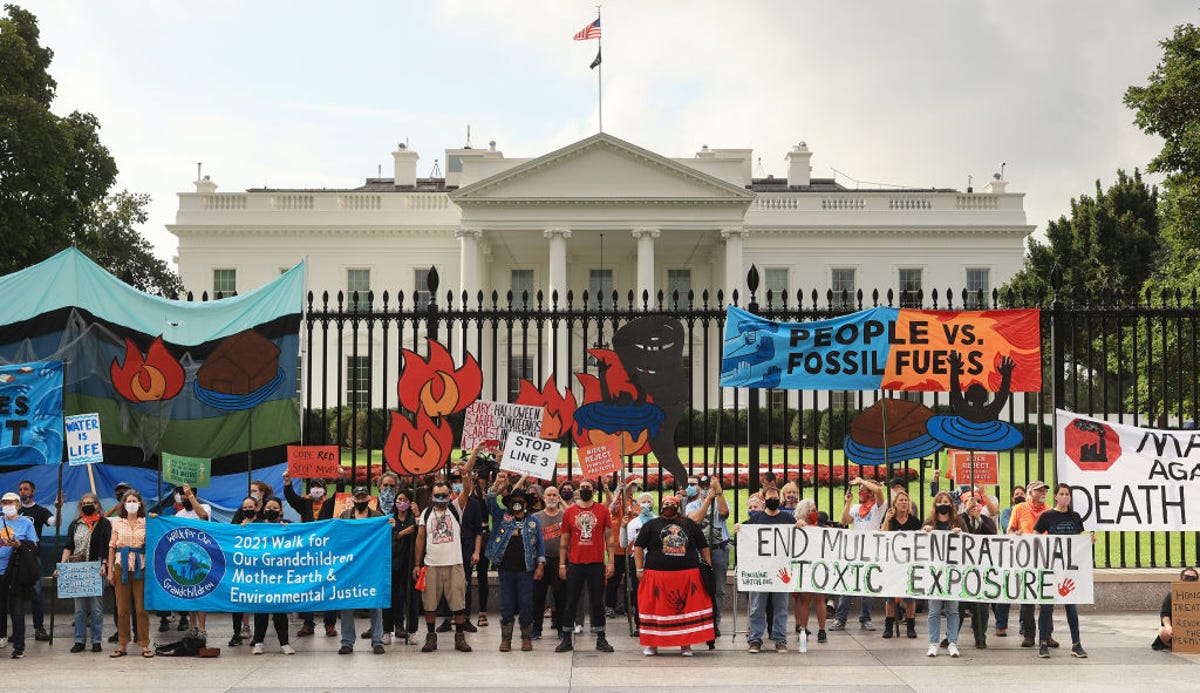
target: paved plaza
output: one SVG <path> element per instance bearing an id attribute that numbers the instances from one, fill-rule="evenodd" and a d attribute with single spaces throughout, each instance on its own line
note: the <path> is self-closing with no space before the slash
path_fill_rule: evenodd
<path id="1" fill-rule="evenodd" d="M 128 657 L 112 660 L 106 652 L 70 654 L 70 625 L 58 616 L 55 645 L 30 641 L 24 661 L 7 660 L 8 648 L 0 651 L 4 667 L 14 674 L 4 685 L 9 690 L 46 692 L 64 690 L 113 691 L 335 691 L 373 689 L 421 690 L 632 691 L 686 690 L 690 693 L 703 691 L 796 690 L 945 691 L 965 687 L 980 691 L 1025 691 L 1060 683 L 1081 691 L 1200 690 L 1200 655 L 1178 655 L 1150 651 L 1157 612 L 1081 613 L 1082 640 L 1091 657 L 1083 661 L 1070 657 L 1066 625 L 1059 611 L 1055 636 L 1065 644 L 1047 660 L 1036 659 L 1035 650 L 1022 648 L 1014 626 L 1006 638 L 989 637 L 989 649 L 975 650 L 968 625 L 962 635 L 962 658 L 926 658 L 927 637 L 923 615 L 918 615 L 918 639 L 883 640 L 878 632 L 862 632 L 854 624 L 846 632 L 832 632 L 827 645 L 810 644 L 805 655 L 793 648 L 787 653 L 746 654 L 742 635 L 734 643 L 726 633 L 712 652 L 700 648 L 691 659 L 672 652 L 645 658 L 635 638 L 629 638 L 623 618 L 610 631 L 615 654 L 596 653 L 590 634 L 578 635 L 574 654 L 554 654 L 554 640 L 536 640 L 534 653 L 498 653 L 499 618 L 469 637 L 474 653 L 455 653 L 452 634 L 442 634 L 438 653 L 421 654 L 418 645 L 390 644 L 385 655 L 373 655 L 367 640 L 358 640 L 353 655 L 338 655 L 339 640 L 318 635 L 293 641 L 297 655 L 280 655 L 272 633 L 267 636 L 267 654 L 252 656 L 249 646 L 225 647 L 232 628 L 228 615 L 212 615 L 209 622 L 210 643 L 223 648 L 218 659 L 168 658 L 141 659 L 132 645 Z"/>

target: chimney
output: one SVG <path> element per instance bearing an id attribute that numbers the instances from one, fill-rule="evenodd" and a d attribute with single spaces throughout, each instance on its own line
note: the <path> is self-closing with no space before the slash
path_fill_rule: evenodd
<path id="1" fill-rule="evenodd" d="M 788 168 L 787 180 L 789 187 L 800 186 L 808 186 L 811 181 L 811 168 L 810 161 L 812 155 L 805 142 L 801 141 L 787 154 Z"/>
<path id="2" fill-rule="evenodd" d="M 1003 180 L 1000 173 L 995 173 L 992 180 L 985 186 L 984 192 L 988 194 L 1004 194 L 1006 191 L 1007 181 Z"/>
<path id="3" fill-rule="evenodd" d="M 217 190 L 218 186 L 212 181 L 210 176 L 206 175 L 194 182 L 197 193 L 206 194 L 214 193 Z"/>
<path id="4" fill-rule="evenodd" d="M 409 151 L 402 142 L 392 154 L 394 158 L 394 186 L 412 188 L 416 186 L 417 172 L 417 162 L 420 156 L 414 151 Z"/>

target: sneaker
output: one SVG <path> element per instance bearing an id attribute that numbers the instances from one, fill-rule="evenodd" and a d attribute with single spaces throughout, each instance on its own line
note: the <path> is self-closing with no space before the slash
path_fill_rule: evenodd
<path id="1" fill-rule="evenodd" d="M 34 639 L 37 641 L 49 641 L 50 637 L 44 627 L 39 627 L 34 629 Z"/>
<path id="2" fill-rule="evenodd" d="M 861 630 L 866 631 L 875 631 L 876 627 L 872 623 L 871 621 L 865 621 L 860 623 Z"/>
<path id="3" fill-rule="evenodd" d="M 465 632 L 473 633 L 477 633 L 477 627 L 468 619 L 464 619 L 463 628 Z"/>
<path id="4" fill-rule="evenodd" d="M 784 641 L 780 641 L 775 643 L 775 653 L 784 653 L 788 652 L 788 644 Z"/>
<path id="5" fill-rule="evenodd" d="M 644 656 L 655 656 L 657 653 L 657 646 L 645 646 L 643 649 Z"/>
<path id="6" fill-rule="evenodd" d="M 932 642 L 927 649 L 927 657 L 935 657 L 938 655 L 939 649 L 938 645 Z"/>
<path id="7" fill-rule="evenodd" d="M 341 645 L 338 651 L 338 655 L 348 655 L 353 653 L 353 645 Z"/>
<path id="8" fill-rule="evenodd" d="M 314 635 L 315 629 L 313 625 L 309 624 L 304 624 L 297 632 L 296 637 L 301 638 L 310 636 Z"/>
<path id="9" fill-rule="evenodd" d="M 362 632 L 360 635 L 360 639 L 370 639 L 372 634 L 370 629 L 366 631 Z"/>
<path id="10" fill-rule="evenodd" d="M 1039 645 L 1038 656 L 1040 658 L 1049 658 L 1049 647 L 1045 642 Z"/>
<path id="11" fill-rule="evenodd" d="M 1060 643 L 1055 640 L 1051 637 L 1046 640 L 1046 644 L 1051 648 L 1060 648 Z"/>
<path id="12" fill-rule="evenodd" d="M 823 644 L 827 643 L 828 638 L 826 630 L 822 629 L 818 629 L 817 640 L 818 644 Z"/>
<path id="13" fill-rule="evenodd" d="M 101 644 L 96 642 L 93 642 L 92 647 L 92 652 L 97 653 L 101 652 L 102 650 Z"/>
<path id="14" fill-rule="evenodd" d="M 119 633 L 114 633 L 108 638 L 108 642 L 114 644 L 119 642 Z M 0 643 L 0 647 L 4 647 L 2 643 Z"/>
<path id="15" fill-rule="evenodd" d="M 78 653 L 83 652 L 86 648 L 85 644 L 81 642 L 75 642 L 71 648 L 69 653 Z"/>
<path id="16" fill-rule="evenodd" d="M 165 632 L 170 630 L 170 623 L 169 618 L 165 617 L 161 617 L 158 629 L 159 632 Z M 110 638 L 110 642 L 117 642 L 117 635 L 115 634 Z"/>
<path id="17" fill-rule="evenodd" d="M 461 632 L 455 633 L 455 650 L 466 653 L 472 651 L 472 649 L 467 642 L 465 638 L 465 634 Z"/>
<path id="18" fill-rule="evenodd" d="M 437 651 L 437 635 L 434 633 L 427 633 L 425 642 L 421 650 L 421 651 L 426 653 Z"/>
<path id="19" fill-rule="evenodd" d="M 285 644 L 280 647 L 281 653 L 285 655 L 292 655 L 297 654 L 293 647 L 289 644 Z"/>
<path id="20" fill-rule="evenodd" d="M 235 633 L 228 642 L 228 646 L 233 647 L 237 647 L 242 645 L 244 641 L 240 634 Z"/>
<path id="21" fill-rule="evenodd" d="M 1021 643 L 1021 647 L 1028 648 L 1034 647 L 1035 643 L 1034 636 L 1031 634 L 1025 634 Z"/>
<path id="22" fill-rule="evenodd" d="M 606 619 L 616 619 L 616 614 L 615 609 L 612 607 L 605 607 L 605 613 Z"/>
<path id="23" fill-rule="evenodd" d="M 252 647 L 252 655 L 262 655 L 264 651 L 263 643 L 255 643 Z"/>
<path id="24" fill-rule="evenodd" d="M 1071 648 L 1071 653 L 1073 657 L 1080 658 L 1087 658 L 1088 656 L 1087 652 L 1082 647 L 1080 643 L 1074 643 Z"/>
<path id="25" fill-rule="evenodd" d="M 830 625 L 829 630 L 832 631 L 845 631 L 845 623 L 841 621 L 836 620 Z"/>
<path id="26" fill-rule="evenodd" d="M 1007 628 L 996 628 L 995 633 L 995 637 L 1007 637 Z"/>
<path id="27" fill-rule="evenodd" d="M 681 656 L 688 657 L 692 657 L 694 653 L 689 645 L 681 646 Z"/>
<path id="28" fill-rule="evenodd" d="M 582 625 L 575 625 L 573 631 L 574 634 L 579 635 L 577 634 L 582 634 L 583 630 L 583 629 Z"/>
<path id="29" fill-rule="evenodd" d="M 7 637 L 0 637 L 0 649 L 3 649 L 7 644 Z"/>
<path id="30" fill-rule="evenodd" d="M 531 640 L 539 640 L 542 638 L 542 634 L 541 630 L 533 630 L 531 634 Z"/>
<path id="31" fill-rule="evenodd" d="M 373 654 L 380 655 L 385 654 L 386 650 L 382 644 L 373 645 L 372 650 Z"/>
<path id="32" fill-rule="evenodd" d="M 338 635 L 336 625 L 332 624 L 327 624 L 324 626 L 325 630 L 325 637 L 337 637 Z"/>
<path id="33" fill-rule="evenodd" d="M 25 657 L 25 654 L 24 650 L 14 650 L 11 655 L 11 659 L 20 659 Z"/>
<path id="34" fill-rule="evenodd" d="M 451 622 L 449 619 L 445 619 L 436 629 L 436 632 L 443 633 L 450 632 L 451 628 Z"/>
<path id="35" fill-rule="evenodd" d="M 572 636 L 568 635 L 561 639 L 555 650 L 556 653 L 568 652 L 573 650 Z"/>
<path id="36" fill-rule="evenodd" d="M 177 625 L 176 630 L 182 632 L 188 630 L 188 618 L 186 615 L 182 615 Z"/>
<path id="37" fill-rule="evenodd" d="M 393 637 L 391 632 L 384 632 L 382 640 L 384 645 L 388 645 L 392 644 Z"/>
<path id="38" fill-rule="evenodd" d="M 614 652 L 614 648 L 607 641 L 604 633 L 602 632 L 597 634 L 595 650 L 608 653 Z"/>
<path id="39" fill-rule="evenodd" d="M 948 648 L 947 646 L 949 656 L 953 658 L 958 658 L 960 655 L 960 653 L 956 643 L 949 643 Z"/>
<path id="40" fill-rule="evenodd" d="M 758 641 L 753 641 L 748 644 L 747 652 L 751 654 L 756 654 L 760 653 L 761 649 L 762 643 Z"/>

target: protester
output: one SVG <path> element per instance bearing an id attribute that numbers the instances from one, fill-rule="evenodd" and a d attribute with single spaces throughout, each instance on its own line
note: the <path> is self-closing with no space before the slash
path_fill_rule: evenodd
<path id="1" fill-rule="evenodd" d="M 21 480 L 18 485 L 20 500 L 19 514 L 33 520 L 39 544 L 42 544 L 43 531 L 46 526 L 55 527 L 59 521 L 56 514 L 35 502 L 36 484 L 31 480 Z M 34 585 L 30 601 L 32 621 L 34 628 L 34 639 L 38 641 L 49 641 L 50 637 L 45 628 L 45 612 L 42 582 L 38 580 Z M 56 512 L 60 512 L 63 500 L 61 493 L 55 499 Z"/>
<path id="2" fill-rule="evenodd" d="M 500 652 L 510 652 L 515 616 L 519 612 L 522 651 L 532 651 L 533 603 L 533 582 L 543 576 L 546 561 L 543 534 L 537 518 L 527 514 L 529 502 L 527 495 L 521 490 L 526 482 L 524 478 L 511 491 L 509 477 L 502 472 L 487 496 L 488 507 L 492 520 L 492 538 L 488 541 L 487 557 L 498 569 L 501 592 L 501 641 L 499 647 Z M 504 493 L 504 508 L 500 506 L 497 497 Z"/>
<path id="3" fill-rule="evenodd" d="M 275 496 L 273 487 L 265 481 L 259 480 L 252 480 L 249 485 L 249 490 L 248 497 L 253 500 L 256 511 L 261 511 L 263 506 L 264 500 Z M 231 520 L 231 524 L 242 524 L 243 516 L 243 508 L 240 504 Z"/>
<path id="4" fill-rule="evenodd" d="M 477 610 L 477 623 L 479 627 L 486 627 L 489 623 L 487 614 L 490 588 L 488 574 L 492 564 L 482 549 L 486 546 L 492 530 L 489 514 L 487 510 L 486 491 L 492 482 L 491 473 L 477 469 L 475 482 L 472 489 L 472 501 L 479 510 L 479 541 L 480 553 L 474 567 L 474 579 L 478 601 Z M 468 617 L 465 625 L 467 632 L 478 632 L 472 626 Z M 467 607 L 469 613 L 473 604 L 468 592 Z"/>
<path id="5" fill-rule="evenodd" d="M 110 520 L 119 516 L 119 512 L 123 506 L 123 495 L 132 488 L 128 482 L 118 482 L 114 487 L 115 504 L 104 516 Z M 105 594 L 109 596 L 113 607 L 113 624 L 118 627 L 115 592 L 113 587 L 106 579 L 103 585 Z M 119 638 L 118 632 L 114 631 L 108 639 L 109 643 L 117 644 Z M 131 627 L 134 640 L 138 640 L 138 634 L 136 628 L 136 621 L 131 619 Z M 167 627 L 160 630 L 165 630 L 170 627 L 168 622 Z"/>
<path id="6" fill-rule="evenodd" d="M 104 565 L 112 532 L 111 523 L 101 513 L 101 506 L 98 498 L 94 493 L 86 492 L 80 496 L 77 516 L 67 527 L 64 546 L 60 560 L 64 563 L 99 562 Z M 90 630 L 93 652 L 100 652 L 104 614 L 103 615 L 103 596 L 74 598 L 74 643 L 70 651 L 75 654 L 86 650 L 87 635 Z M 53 576 L 59 577 L 57 569 Z"/>
<path id="7" fill-rule="evenodd" d="M 407 491 L 399 490 L 393 498 L 391 506 L 395 523 L 392 529 L 392 583 L 391 608 L 383 611 L 384 644 L 390 644 L 393 632 L 408 645 L 410 633 L 416 632 L 416 600 L 413 593 L 411 577 L 414 555 L 414 545 L 417 529 L 415 516 L 420 511 L 411 502 Z M 385 495 L 381 486 L 380 499 L 380 509 L 384 510 Z"/>
<path id="8" fill-rule="evenodd" d="M 787 652 L 787 626 L 788 602 L 786 595 L 780 594 L 778 599 L 768 600 L 772 593 L 752 591 L 749 594 L 749 622 L 747 640 L 749 653 L 756 654 L 760 653 L 767 627 L 767 608 L 769 600 L 773 610 L 770 629 L 770 636 L 775 645 L 776 652 L 782 653 Z M 780 491 L 772 487 L 765 487 L 762 491 L 765 510 L 754 513 L 741 525 L 795 525 L 796 521 L 790 513 L 781 509 Z"/>
<path id="9" fill-rule="evenodd" d="M 109 657 L 124 657 L 130 638 L 129 615 L 136 615 L 138 642 L 145 658 L 153 657 L 154 653 L 149 644 L 148 618 L 144 608 L 144 587 L 146 524 L 146 507 L 140 491 L 131 489 L 126 492 L 118 517 L 112 521 L 112 534 L 109 544 L 106 574 L 116 593 L 116 607 L 118 614 L 118 647 Z"/>
<path id="10" fill-rule="evenodd" d="M 1012 509 L 1025 502 L 1026 498 L 1026 490 L 1024 486 L 1017 484 L 1013 489 L 1011 496 L 1011 505 L 1000 513 L 1000 520 L 997 526 L 999 532 L 1007 532 L 1011 517 Z M 1000 637 L 1007 637 L 1007 632 L 1011 603 L 996 603 L 990 604 L 992 613 L 995 619 L 995 636 Z"/>
<path id="11" fill-rule="evenodd" d="M 1034 534 L 1073 535 L 1084 533 L 1083 521 L 1080 515 L 1071 508 L 1072 490 L 1069 484 L 1062 483 L 1057 485 L 1055 492 L 1055 506 L 1040 514 L 1033 528 Z M 1047 603 L 1040 606 L 1038 622 L 1039 646 L 1038 658 L 1048 658 L 1053 624 L 1054 603 Z M 1072 643 L 1071 650 L 1072 657 L 1087 658 L 1088 654 L 1081 645 L 1077 605 L 1073 604 L 1063 604 Z"/>
<path id="12" fill-rule="evenodd" d="M 3 511 L 0 517 L 0 575 L 5 576 L 0 582 L 0 643 L 4 642 L 8 634 L 8 622 L 11 617 L 12 629 L 12 659 L 19 659 L 25 656 L 25 635 L 24 602 L 31 597 L 32 587 L 16 583 L 7 573 L 15 550 L 24 543 L 37 546 L 38 540 L 33 519 L 20 515 L 21 498 L 17 493 L 7 492 L 0 499 L 0 507 Z"/>
<path id="13" fill-rule="evenodd" d="M 885 531 L 913 531 L 920 530 L 923 524 L 913 511 L 911 498 L 907 492 L 893 488 L 892 502 L 886 513 L 881 529 Z M 917 636 L 915 625 L 916 604 L 913 598 L 897 599 L 885 598 L 885 626 L 882 638 L 900 637 L 900 620 L 896 611 L 897 600 L 903 605 L 905 614 L 906 637 L 914 640 Z"/>
<path id="14" fill-rule="evenodd" d="M 263 521 L 259 514 L 260 502 L 252 496 L 248 496 L 242 500 L 230 523 L 242 526 L 249 524 Z M 250 623 L 253 619 L 252 614 L 240 613 L 232 613 L 233 634 L 227 645 L 231 647 L 237 647 L 242 645 L 245 639 L 251 637 L 248 631 Z"/>
<path id="15" fill-rule="evenodd" d="M 295 650 L 289 643 L 287 614 L 279 612 L 271 614 L 263 613 L 254 614 L 254 626 L 252 638 L 252 654 L 257 655 L 263 655 L 264 643 L 269 621 L 273 626 L 280 646 L 281 653 L 285 655 L 295 655 Z M 265 496 L 261 501 L 261 510 L 255 513 L 255 517 L 247 519 L 247 524 L 254 523 L 282 523 L 282 500 L 272 496 Z M 251 496 L 247 500 L 256 500 Z M 244 501 L 243 509 L 247 506 Z"/>
<path id="16" fill-rule="evenodd" d="M 482 557 L 483 542 L 486 531 L 487 513 L 483 497 L 475 493 L 479 479 L 474 479 L 470 488 L 464 491 L 463 479 L 472 475 L 461 467 L 449 476 L 452 501 L 464 496 L 466 501 L 460 522 L 461 529 L 460 546 L 466 579 L 463 630 L 470 633 L 477 632 L 477 628 L 469 619 L 473 601 L 472 581 Z M 436 632 L 450 632 L 452 609 L 444 600 L 439 606 L 439 611 L 446 616 Z"/>
<path id="17" fill-rule="evenodd" d="M 1172 620 L 1173 616 L 1172 594 L 1169 589 L 1161 605 L 1159 620 L 1159 628 L 1155 637 L 1151 644 L 1151 648 L 1156 651 L 1172 650 L 1173 630 Z M 1200 571 L 1193 567 L 1185 567 L 1180 574 L 1180 580 L 1186 582 L 1195 582 L 1200 581 Z"/>
<path id="18" fill-rule="evenodd" d="M 178 518 L 207 521 L 211 518 L 211 505 L 201 502 L 189 484 L 184 484 L 174 493 L 173 515 Z M 206 640 L 206 612 L 190 612 L 192 627 L 191 632 L 193 636 L 202 640 Z M 189 612 L 180 612 L 180 620 L 179 630 L 185 630 Z"/>
<path id="19" fill-rule="evenodd" d="M 986 502 L 981 493 L 967 493 L 960 498 L 965 513 L 959 517 L 959 525 L 964 532 L 980 535 L 997 535 L 997 527 L 994 519 L 984 513 Z M 970 616 L 976 649 L 987 649 L 987 630 L 990 607 L 987 603 L 960 601 L 960 630 L 965 617 Z"/>
<path id="20" fill-rule="evenodd" d="M 777 475 L 772 471 L 766 471 L 761 474 L 760 479 L 761 486 L 760 493 L 767 488 L 774 488 L 778 489 L 779 485 Z"/>
<path id="21" fill-rule="evenodd" d="M 806 640 L 810 633 L 808 629 L 809 617 L 814 604 L 818 605 L 817 610 L 818 632 L 817 643 L 827 643 L 827 636 L 826 625 L 828 616 L 824 607 L 824 595 L 812 592 L 795 592 L 792 596 L 792 605 L 795 617 L 795 630 L 798 634 L 803 633 Z M 817 511 L 815 502 L 811 499 L 801 499 L 797 505 L 794 515 L 798 526 L 804 527 L 808 526 L 815 527 L 821 526 L 821 514 Z"/>
<path id="22" fill-rule="evenodd" d="M 614 577 L 607 581 L 605 592 L 605 619 L 612 619 L 619 615 L 625 615 L 627 610 L 631 608 L 628 597 L 629 573 L 632 569 L 632 563 L 627 560 L 626 550 L 618 540 L 614 547 Z M 624 524 L 638 515 L 639 509 L 636 498 L 640 488 L 640 476 L 635 475 L 628 478 L 622 487 L 616 488 L 616 475 L 614 475 L 614 492 L 608 508 L 610 516 L 615 524 Z"/>
<path id="23" fill-rule="evenodd" d="M 426 567 L 425 589 L 423 595 L 427 633 L 422 652 L 432 652 L 437 650 L 437 635 L 435 631 L 436 610 L 439 602 L 443 598 L 448 602 L 455 628 L 455 649 L 464 652 L 472 651 L 465 637 L 464 623 L 466 614 L 466 582 L 461 539 L 463 533 L 462 518 L 468 503 L 470 488 L 466 488 L 451 502 L 449 485 L 444 482 L 435 482 L 431 496 L 432 506 L 422 511 L 418 521 L 413 579 L 418 581 L 421 565 Z M 465 465 L 464 483 L 467 487 L 473 484 L 472 470 L 477 456 L 485 444 L 481 443 L 472 452 Z"/>
<path id="24" fill-rule="evenodd" d="M 560 619 L 565 606 L 565 581 L 559 576 L 561 523 L 563 513 L 561 499 L 558 489 L 550 485 L 543 492 L 544 509 L 535 514 L 541 528 L 546 560 L 541 579 L 535 579 L 533 604 L 534 616 L 532 639 L 541 639 L 545 616 L 547 591 L 551 593 L 554 603 L 551 619 L 551 628 L 556 634 L 560 632 Z"/>
<path id="25" fill-rule="evenodd" d="M 604 580 L 611 578 L 614 572 L 614 565 L 608 562 L 608 556 L 612 554 L 614 541 L 610 516 L 606 507 L 594 500 L 594 483 L 585 477 L 578 485 L 579 502 L 565 510 L 562 521 L 564 529 L 560 538 L 560 557 L 567 559 L 559 564 L 559 576 L 566 581 L 566 608 L 561 620 L 562 638 L 555 651 L 564 653 L 573 649 L 572 633 L 567 630 L 574 622 L 581 597 L 586 587 L 591 609 L 591 626 L 596 635 L 596 650 L 604 652 L 613 652 L 613 647 L 606 641 L 603 599 Z"/>
<path id="26" fill-rule="evenodd" d="M 371 494 L 369 488 L 365 486 L 354 487 L 352 494 L 353 506 L 339 514 L 338 518 L 344 520 L 357 520 L 385 516 L 379 509 L 370 507 Z M 354 609 L 342 609 L 341 614 L 341 646 L 338 655 L 352 654 L 355 640 Z M 381 655 L 386 653 L 383 641 L 382 608 L 373 608 L 369 610 L 371 646 L 374 654 Z"/>
<path id="27" fill-rule="evenodd" d="M 957 644 L 960 623 L 959 604 L 954 600 L 931 598 L 928 602 L 928 613 L 927 618 L 930 644 L 926 655 L 930 657 L 937 657 L 941 633 L 941 617 L 944 610 L 946 618 L 948 655 L 953 658 L 959 657 L 960 653 Z M 949 492 L 943 491 L 935 495 L 930 515 L 923 527 L 924 531 L 940 530 L 961 533 L 961 529 L 953 500 Z"/>
<path id="28" fill-rule="evenodd" d="M 1044 502 L 1048 486 L 1039 479 L 1028 483 L 1026 487 L 1026 502 L 1013 506 L 1007 530 L 1010 534 L 1032 534 L 1038 517 L 1048 509 Z M 1034 617 L 1035 604 L 1025 603 L 1020 606 L 1019 615 L 1020 631 L 1023 638 L 1021 647 L 1034 647 L 1037 628 Z M 1058 643 L 1051 638 L 1047 641 L 1050 647 L 1057 647 Z"/>
<path id="29" fill-rule="evenodd" d="M 764 503 L 764 499 L 761 493 L 756 493 L 749 496 L 747 502 L 747 507 L 748 513 L 760 512 L 765 508 Z"/>
<path id="30" fill-rule="evenodd" d="M 656 517 L 653 511 L 653 496 L 649 493 L 642 492 L 634 500 L 638 503 L 639 511 L 637 516 L 626 521 L 620 531 L 619 538 L 619 543 L 623 543 L 629 552 L 635 546 L 639 532 L 645 523 Z M 630 576 L 630 583 L 633 599 L 630 607 L 633 611 L 634 628 L 631 637 L 640 635 L 640 621 L 637 606 L 638 602 L 637 592 L 640 587 L 637 571 L 635 569 Z"/>
<path id="31" fill-rule="evenodd" d="M 727 526 L 730 510 L 728 503 L 722 492 L 722 487 L 719 480 L 708 475 L 701 475 L 697 477 L 689 477 L 688 483 L 690 487 L 694 478 L 700 493 L 700 498 L 689 502 L 685 509 L 688 518 L 699 525 L 710 551 L 711 557 L 710 563 L 713 575 L 712 588 L 713 622 L 714 639 L 720 637 L 721 616 L 728 572 L 731 537 Z M 709 648 L 714 649 L 715 643 L 710 641 Z"/>
<path id="32" fill-rule="evenodd" d="M 327 496 L 327 485 L 325 480 L 320 478 L 310 478 L 305 480 L 306 496 L 300 497 L 293 488 L 290 473 L 285 469 L 282 474 L 284 495 L 287 502 L 300 517 L 301 522 L 332 519 L 336 503 L 335 498 Z M 313 635 L 315 631 L 315 614 L 311 612 L 299 614 L 303 622 L 301 627 L 297 632 L 297 637 L 305 637 Z M 323 622 L 326 637 L 336 637 L 338 612 L 328 611 L 324 613 Z M 339 468 L 340 474 L 335 488 L 340 493 L 344 488 L 344 470 Z"/>
<path id="33" fill-rule="evenodd" d="M 879 531 L 888 507 L 881 487 L 877 482 L 856 477 L 850 481 L 851 489 L 847 490 L 840 523 L 859 531 Z M 846 594 L 839 598 L 836 609 L 835 622 L 831 625 L 830 630 L 844 630 L 848 619 L 851 597 Z M 871 616 L 871 598 L 862 595 L 859 618 L 861 630 L 875 631 Z M 855 496 L 855 486 L 857 490 L 858 503 L 851 504 Z"/>
<path id="34" fill-rule="evenodd" d="M 713 640 L 713 598 L 704 585 L 700 571 L 700 561 L 711 564 L 711 556 L 706 539 L 697 523 L 681 513 L 679 501 L 674 496 L 665 496 L 660 503 L 660 516 L 644 523 L 637 534 L 634 557 L 639 581 L 638 609 L 640 641 L 647 656 L 655 655 L 661 646 L 680 646 L 682 656 L 692 656 L 691 645 Z"/>

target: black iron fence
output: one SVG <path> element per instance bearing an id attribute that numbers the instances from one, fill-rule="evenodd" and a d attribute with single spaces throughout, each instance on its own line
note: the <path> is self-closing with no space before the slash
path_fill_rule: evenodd
<path id="1" fill-rule="evenodd" d="M 483 367 L 485 400 L 513 401 L 522 378 L 539 387 L 553 374 L 559 388 L 580 389 L 572 374 L 598 372 L 587 350 L 608 347 L 614 331 L 649 312 L 679 318 L 687 334 L 684 361 L 692 382 L 689 414 L 676 430 L 681 459 L 690 472 L 711 474 L 724 480 L 737 519 L 745 516 L 746 490 L 757 487 L 762 474 L 769 471 L 796 483 L 801 493 L 837 519 L 849 479 L 861 473 L 882 479 L 907 474 L 922 516 L 928 511 L 930 484 L 946 488 L 950 482 L 938 475 L 939 457 L 892 464 L 877 471 L 851 464 L 840 451 L 853 416 L 882 397 L 901 393 L 741 390 L 717 387 L 726 304 L 739 305 L 740 296 L 707 291 L 636 296 L 633 291 L 592 294 L 439 294 L 437 272 L 431 269 L 426 292 L 309 293 L 301 336 L 303 352 L 298 382 L 304 416 L 305 444 L 342 444 L 357 477 L 372 478 L 384 469 L 382 451 L 391 412 L 400 408 L 396 385 L 402 367 L 401 348 L 425 354 L 427 337 L 443 344 L 459 359 L 473 353 Z M 1120 301 L 1107 297 L 1024 296 L 962 291 L 836 293 L 831 291 L 759 292 L 757 271 L 748 275 L 749 299 L 740 305 L 773 320 L 811 321 L 881 305 L 936 309 L 1041 308 L 1044 390 L 1010 399 L 1004 418 L 1025 433 L 1023 445 L 1001 456 L 1001 483 L 990 490 L 1006 508 L 1014 486 L 1035 479 L 1055 481 L 1053 417 L 1055 406 L 1132 425 L 1188 429 L 1200 418 L 1200 351 L 1195 340 L 1200 308 L 1195 295 L 1167 294 Z M 1200 533 L 1109 532 L 1098 539 L 1097 566 L 1194 566 L 1200 553 Z M 652 455 L 627 458 L 627 472 L 642 475 L 652 491 L 672 488 L 675 480 L 658 474 Z M 904 393 L 936 410 L 949 404 L 945 393 Z M 578 473 L 570 436 L 565 437 L 567 476 Z"/>

